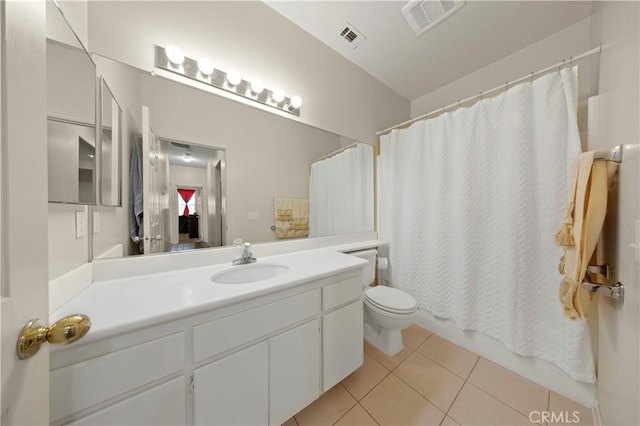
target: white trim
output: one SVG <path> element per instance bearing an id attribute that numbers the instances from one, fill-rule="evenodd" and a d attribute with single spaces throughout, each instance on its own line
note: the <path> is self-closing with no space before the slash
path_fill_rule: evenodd
<path id="1" fill-rule="evenodd" d="M 603 426 L 599 405 L 592 407 L 592 411 L 593 423 L 594 426 Z"/>

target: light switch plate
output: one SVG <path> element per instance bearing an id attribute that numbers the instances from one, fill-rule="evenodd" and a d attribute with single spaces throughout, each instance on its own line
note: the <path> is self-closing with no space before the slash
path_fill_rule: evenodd
<path id="1" fill-rule="evenodd" d="M 83 211 L 76 211 L 75 214 L 75 238 L 78 239 L 84 238 L 86 225 L 85 222 L 85 215 Z"/>

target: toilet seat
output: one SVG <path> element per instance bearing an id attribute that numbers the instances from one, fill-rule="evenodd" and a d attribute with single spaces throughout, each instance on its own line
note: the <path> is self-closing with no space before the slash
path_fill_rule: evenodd
<path id="1" fill-rule="evenodd" d="M 416 311 L 416 301 L 412 296 L 400 290 L 384 286 L 377 286 L 366 290 L 364 297 L 369 304 L 378 309 L 389 313 L 401 315 L 404 314 L 410 314 Z"/>

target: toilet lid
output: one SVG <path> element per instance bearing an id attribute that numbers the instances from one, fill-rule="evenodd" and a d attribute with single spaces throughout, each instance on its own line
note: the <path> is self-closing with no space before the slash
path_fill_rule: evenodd
<path id="1" fill-rule="evenodd" d="M 369 302 L 383 310 L 401 313 L 414 311 L 416 308 L 416 301 L 412 296 L 400 290 L 380 285 L 369 289 L 365 292 L 365 296 Z"/>

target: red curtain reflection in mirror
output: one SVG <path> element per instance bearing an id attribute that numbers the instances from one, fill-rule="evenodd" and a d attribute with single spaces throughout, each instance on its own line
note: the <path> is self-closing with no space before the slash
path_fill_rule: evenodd
<path id="1" fill-rule="evenodd" d="M 177 189 L 178 192 L 185 203 L 185 206 L 183 214 L 184 216 L 188 216 L 189 214 L 189 210 L 188 203 L 191 198 L 192 198 L 196 191 L 191 189 Z"/>

